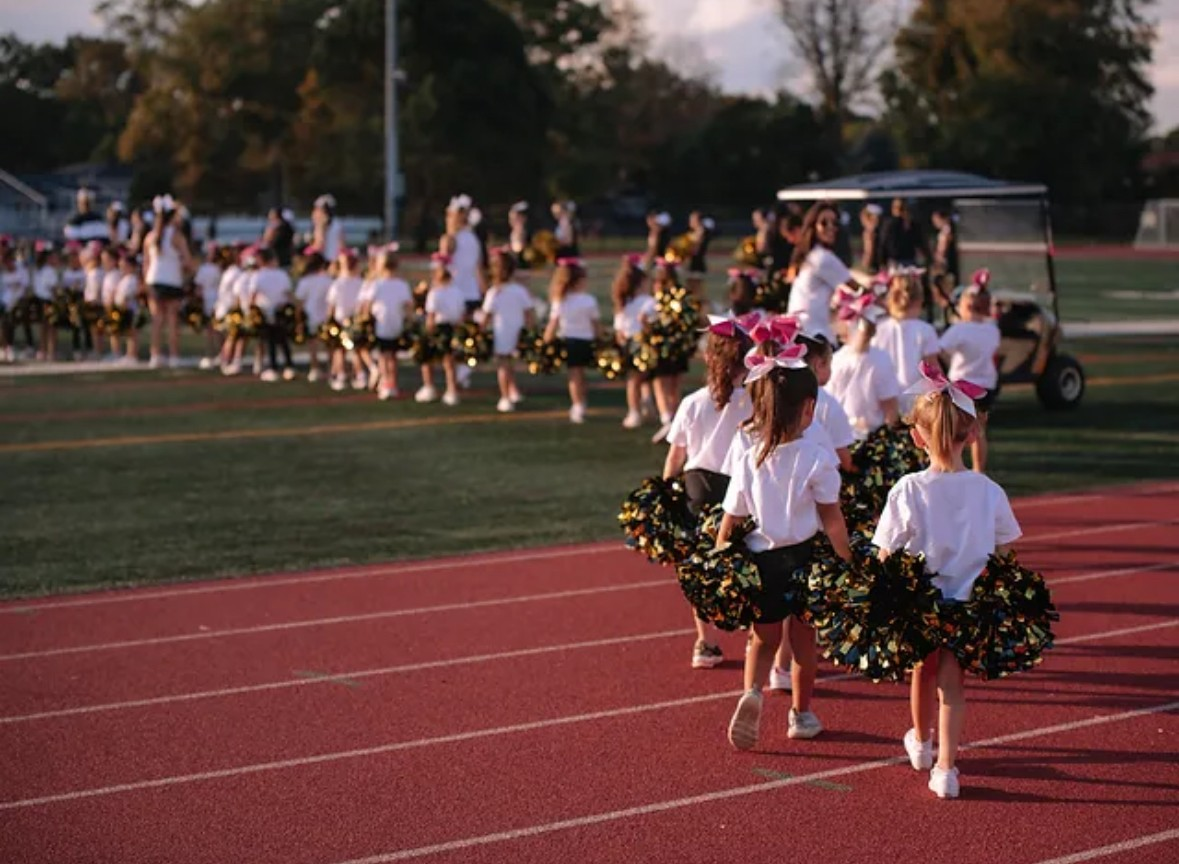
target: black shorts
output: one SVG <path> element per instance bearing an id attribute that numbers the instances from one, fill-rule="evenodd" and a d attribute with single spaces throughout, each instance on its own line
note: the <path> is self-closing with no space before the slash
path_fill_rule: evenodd
<path id="1" fill-rule="evenodd" d="M 183 299 L 185 295 L 185 289 L 182 287 L 159 284 L 152 284 L 150 288 L 154 297 L 158 300 L 162 301 Z"/>
<path id="2" fill-rule="evenodd" d="M 730 479 L 728 475 L 703 469 L 692 469 L 685 472 L 684 477 L 684 483 L 688 500 L 689 508 L 693 513 L 698 514 L 707 506 L 722 504 Z"/>
<path id="3" fill-rule="evenodd" d="M 567 356 L 566 365 L 570 368 L 587 368 L 595 365 L 593 341 L 585 339 L 565 339 Z"/>
<path id="4" fill-rule="evenodd" d="M 796 570 L 808 564 L 812 556 L 813 538 L 802 543 L 751 554 L 760 574 L 762 587 L 756 599 L 756 604 L 761 613 L 755 622 L 761 624 L 773 624 L 784 620 L 794 612 L 786 600 L 786 593 L 792 586 L 792 576 Z"/>
<path id="5" fill-rule="evenodd" d="M 648 377 L 652 380 L 682 375 L 687 373 L 690 368 L 690 358 L 684 358 L 679 360 L 663 361 L 659 363 L 649 372 Z"/>
<path id="6" fill-rule="evenodd" d="M 374 339 L 376 347 L 382 352 L 387 352 L 394 353 L 398 350 L 398 346 L 400 342 L 400 337 L 389 339 L 385 339 L 378 337 Z"/>
<path id="7" fill-rule="evenodd" d="M 999 392 L 998 388 L 988 389 L 982 397 L 974 400 L 976 411 L 981 414 L 986 414 L 990 412 L 997 397 Z"/>
<path id="8" fill-rule="evenodd" d="M 471 300 L 469 301 L 465 301 L 465 311 L 468 318 L 474 315 L 477 311 L 481 309 L 483 304 L 481 300 Z"/>

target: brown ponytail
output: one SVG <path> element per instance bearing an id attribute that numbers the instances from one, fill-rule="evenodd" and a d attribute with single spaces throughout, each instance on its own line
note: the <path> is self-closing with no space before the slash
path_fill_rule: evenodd
<path id="1" fill-rule="evenodd" d="M 615 312 L 622 312 L 626 306 L 637 294 L 646 274 L 628 258 L 624 258 L 612 284 L 612 299 Z"/>
<path id="2" fill-rule="evenodd" d="M 707 385 L 711 399 L 718 410 L 722 410 L 730 403 L 735 386 L 734 382 L 744 367 L 743 360 L 748 345 L 743 338 L 724 337 L 710 332 L 705 353 L 707 373 Z"/>
<path id="3" fill-rule="evenodd" d="M 810 368 L 794 369 L 779 367 L 752 384 L 750 390 L 753 403 L 753 413 L 746 426 L 761 444 L 756 464 L 759 468 L 778 446 L 800 437 L 804 430 L 802 424 L 804 409 L 808 400 L 814 402 L 818 395 L 818 382 Z"/>
<path id="4" fill-rule="evenodd" d="M 554 272 L 550 288 L 550 299 L 555 302 L 564 300 L 570 290 L 585 278 L 587 271 L 579 264 L 567 263 L 558 266 Z"/>

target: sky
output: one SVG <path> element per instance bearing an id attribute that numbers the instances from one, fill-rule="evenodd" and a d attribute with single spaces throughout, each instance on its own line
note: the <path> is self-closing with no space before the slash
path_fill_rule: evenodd
<path id="1" fill-rule="evenodd" d="M 687 72 L 709 71 L 723 88 L 730 92 L 769 93 L 783 87 L 800 94 L 806 90 L 806 74 L 797 64 L 790 62 L 786 36 L 775 15 L 773 0 L 634 0 L 646 14 L 657 52 Z M 24 40 L 57 40 L 72 32 L 98 33 L 101 24 L 90 13 L 95 0 L 0 0 L 0 31 L 13 30 Z M 1179 0 L 1155 0 L 1153 15 L 1159 22 L 1159 36 L 1150 77 L 1157 91 L 1152 106 L 1159 132 L 1179 126 Z M 906 6 L 911 0 L 898 0 Z"/>

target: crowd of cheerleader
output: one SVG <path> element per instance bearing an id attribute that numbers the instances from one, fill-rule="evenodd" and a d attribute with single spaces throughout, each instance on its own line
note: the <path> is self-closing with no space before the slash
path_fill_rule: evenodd
<path id="1" fill-rule="evenodd" d="M 734 747 L 745 750 L 758 745 L 763 713 L 763 689 L 790 691 L 791 706 L 785 724 L 790 739 L 811 739 L 822 732 L 813 693 L 820 654 L 875 681 L 902 681 L 911 674 L 911 728 L 902 736 L 912 768 L 929 772 L 928 787 L 940 798 L 960 793 L 956 763 L 965 710 L 963 675 L 972 674 L 988 680 L 1030 669 L 1053 642 L 1052 623 L 1057 618 L 1042 577 L 1018 565 L 1010 545 L 1021 535 L 1004 490 L 985 475 L 985 424 L 996 382 L 995 357 L 999 334 L 989 313 L 988 275 L 984 270 L 954 296 L 958 320 L 940 335 L 919 314 L 923 303 L 923 272 L 896 267 L 871 284 L 859 284 L 833 251 L 838 222 L 835 207 L 821 203 L 805 215 L 798 263 L 780 313 L 759 306 L 758 284 L 741 271 L 732 280 L 733 309 L 708 318 L 705 385 L 676 406 L 662 475 L 648 479 L 624 501 L 620 519 L 628 544 L 654 562 L 672 565 L 691 608 L 696 630 L 692 668 L 713 668 L 724 660 L 716 630 L 748 630 L 742 694 L 735 708 L 727 736 Z M 760 302 L 777 288 L 762 278 Z"/>

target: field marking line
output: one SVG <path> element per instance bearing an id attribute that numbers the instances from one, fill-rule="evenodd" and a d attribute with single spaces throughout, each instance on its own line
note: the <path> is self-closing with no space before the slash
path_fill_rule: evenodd
<path id="1" fill-rule="evenodd" d="M 245 439 L 303 437 L 371 431 L 394 430 L 474 424 L 484 425 L 511 424 L 567 419 L 569 412 L 562 410 L 503 414 L 476 414 L 423 417 L 295 427 L 281 427 L 133 436 L 87 439 L 73 439 L 17 444 L 0 444 L 0 454 L 10 453 L 53 452 L 162 444 L 207 442 Z M 598 416 L 607 412 L 590 410 L 588 416 Z"/>
<path id="2" fill-rule="evenodd" d="M 1095 634 L 1083 634 L 1054 641 L 1054 645 L 1068 645 L 1084 643 L 1123 636 L 1168 629 L 1179 626 L 1179 620 L 1171 620 L 1113 630 Z"/>
<path id="3" fill-rule="evenodd" d="M 227 688 L 175 694 L 118 702 L 104 703 L 18 715 L 0 716 L 0 725 L 142 707 L 284 689 L 300 688 L 305 686 L 328 683 L 328 678 L 358 680 L 389 675 L 537 656 L 575 650 L 598 648 L 687 636 L 696 632 L 685 628 L 518 649 L 383 667 L 327 673 L 313 677 L 289 679 Z"/>
<path id="4" fill-rule="evenodd" d="M 239 776 L 358 758 L 394 752 L 577 724 L 596 720 L 638 715 L 666 709 L 702 704 L 739 697 L 743 690 L 722 692 L 520 723 L 349 750 L 254 764 L 94 788 L 27 799 L 0 801 L 0 811 L 10 810 L 122 793 Z M 1058 640 L 1057 646 L 1082 640 L 1091 641 L 1125 634 L 1125 629 Z M 839 673 L 818 678 L 816 683 L 832 683 L 850 681 L 867 681 L 854 673 Z M 1151 709 L 1140 709 L 1118 716 L 1131 717 L 1179 708 L 1179 701 Z M 785 785 L 824 779 L 835 775 L 820 771 L 818 775 L 791 778 Z M 1162 629 L 1179 626 L 1179 621 L 1165 621 L 1135 629 Z M 1002 738 L 991 739 L 991 743 L 1019 740 L 1020 733 Z M 908 757 L 898 757 L 878 764 L 894 764 L 906 761 Z M 963 748 L 987 746 L 987 741 L 961 747 Z M 1094 721 L 1080 721 L 1080 726 L 1089 725 Z M 1050 729 L 1060 729 L 1072 725 L 1065 724 Z"/>
<path id="5" fill-rule="evenodd" d="M 1042 861 L 1036 864 L 1080 864 L 1084 862 L 1127 852 L 1155 844 L 1179 840 L 1179 828 L 1177 828 L 1149 835 L 1145 835 L 1105 846 L 1081 851 L 1064 856 Z"/>
<path id="6" fill-rule="evenodd" d="M 898 756 L 761 783 L 738 787 L 530 826 L 345 861 L 336 864 L 385 864 L 478 847 L 680 809 L 856 774 L 907 763 L 908 756 Z M 1102 715 L 1084 720 L 1036 728 L 962 745 L 961 750 L 987 749 L 1018 741 L 1050 736 L 1090 727 L 1109 724 L 1179 709 L 1179 701 L 1112 715 Z"/>
<path id="7" fill-rule="evenodd" d="M 185 642 L 251 634 L 284 631 L 320 626 L 381 620 L 445 612 L 498 607 L 520 603 L 530 603 L 660 587 L 666 588 L 676 585 L 674 579 L 663 579 L 502 598 L 373 612 L 219 630 L 210 630 L 144 639 L 94 644 L 4 655 L 0 655 L 0 662 L 87 653 L 116 649 Z"/>
<path id="8" fill-rule="evenodd" d="M 1056 578 L 1051 580 L 1047 580 L 1048 588 L 1053 589 L 1059 586 L 1098 580 L 1117 576 L 1165 571 L 1179 569 L 1179 560 L 1175 560 L 1157 564 L 1078 574 L 1073 576 Z"/>
<path id="9" fill-rule="evenodd" d="M 359 565 L 356 569 L 305 573 L 288 576 L 249 576 L 240 580 L 224 579 L 208 583 L 158 590 L 147 589 L 111 590 L 97 596 L 21 604 L 17 602 L 0 605 L 0 615 L 163 599 L 294 585 L 448 570 L 467 567 L 545 560 L 591 554 L 631 552 L 618 541 L 602 541 L 582 545 L 543 548 L 528 552 L 503 551 L 472 554 L 450 559 L 438 559 L 388 564 Z M 1110 487 L 1110 491 L 1057 496 L 1038 496 L 1012 503 L 1017 511 L 1042 507 L 1099 500 L 1142 492 L 1164 494 L 1179 490 L 1179 484 L 1142 483 Z M 1032 542 L 1040 538 L 1030 537 L 1021 542 Z"/>
<path id="10" fill-rule="evenodd" d="M 1021 550 L 1026 546 L 1049 541 L 1091 535 L 1123 532 L 1147 528 L 1168 526 L 1179 524 L 1179 519 L 1155 520 L 1116 524 L 1104 527 L 1098 527 L 1080 528 L 1017 539 L 1014 544 Z"/>

